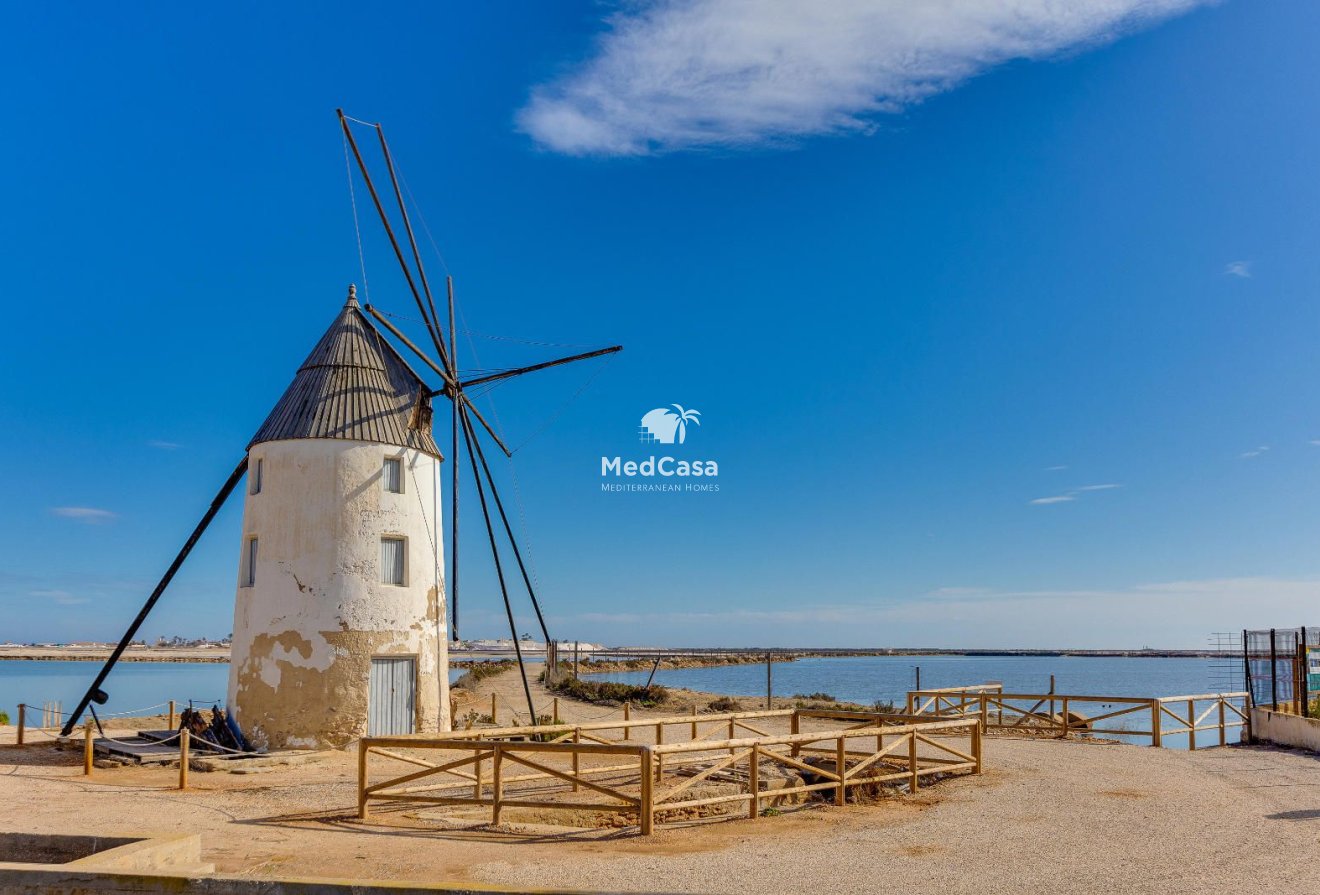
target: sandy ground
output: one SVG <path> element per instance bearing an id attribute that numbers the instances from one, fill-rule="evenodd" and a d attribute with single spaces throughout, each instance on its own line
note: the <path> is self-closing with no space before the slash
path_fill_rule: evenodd
<path id="1" fill-rule="evenodd" d="M 17 809 L 0 821 L 0 830 L 60 832 L 185 831 L 202 833 L 204 856 L 224 871 L 254 876 L 311 875 L 486 883 L 638 892 L 869 892 L 881 887 L 904 893 L 1016 892 L 1033 888 L 1111 892 L 1320 890 L 1320 756 L 1246 746 L 1190 752 L 1108 744 L 987 738 L 987 774 L 944 781 L 914 796 L 895 797 L 878 804 L 804 809 L 778 817 L 664 828 L 648 840 L 624 832 L 556 832 L 547 827 L 452 832 L 420 828 L 396 814 L 356 821 L 353 754 L 333 751 L 312 764 L 249 775 L 193 772 L 191 792 L 176 791 L 177 769 L 99 769 L 92 778 L 81 777 L 80 755 L 43 745 L 0 749 L 0 799 Z M 512 704 L 522 688 L 513 674 L 497 676 L 473 697 L 488 710 L 490 689 Z M 578 721 L 608 713 L 607 709 L 561 701 L 561 716 Z M 538 706 L 549 697 L 537 687 Z M 12 727 L 0 739 L 13 743 Z"/>

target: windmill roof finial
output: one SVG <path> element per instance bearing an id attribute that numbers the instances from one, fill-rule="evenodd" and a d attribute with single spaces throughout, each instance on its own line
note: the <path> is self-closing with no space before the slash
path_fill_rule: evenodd
<path id="1" fill-rule="evenodd" d="M 350 306 L 357 306 L 356 289 L 355 284 L 350 284 L 348 288 L 348 294 L 346 304 Z"/>

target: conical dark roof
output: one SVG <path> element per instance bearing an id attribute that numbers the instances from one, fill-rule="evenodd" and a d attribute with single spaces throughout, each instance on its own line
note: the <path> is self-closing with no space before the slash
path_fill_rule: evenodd
<path id="1" fill-rule="evenodd" d="M 249 444 L 300 438 L 335 439 L 366 441 L 412 448 L 440 457 L 431 429 L 430 389 L 364 316 L 351 287 L 346 305 L 296 373 L 293 381 Z"/>

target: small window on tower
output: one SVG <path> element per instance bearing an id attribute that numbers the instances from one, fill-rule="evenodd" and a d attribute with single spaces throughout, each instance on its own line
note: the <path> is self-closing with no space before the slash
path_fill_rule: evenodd
<path id="1" fill-rule="evenodd" d="M 262 489 L 263 467 L 263 459 L 258 458 L 250 467 L 249 472 L 249 493 L 253 495 L 259 494 Z"/>
<path id="2" fill-rule="evenodd" d="M 258 537 L 250 537 L 247 541 L 244 556 L 242 574 L 242 586 L 250 587 L 255 585 L 255 572 L 258 550 Z"/>
<path id="3" fill-rule="evenodd" d="M 386 492 L 395 493 L 403 493 L 403 487 L 402 462 L 400 458 L 385 458 L 383 469 L 383 487 Z"/>
<path id="4" fill-rule="evenodd" d="M 405 586 L 405 539 L 400 537 L 382 537 L 381 545 L 382 583 L 390 585 Z"/>

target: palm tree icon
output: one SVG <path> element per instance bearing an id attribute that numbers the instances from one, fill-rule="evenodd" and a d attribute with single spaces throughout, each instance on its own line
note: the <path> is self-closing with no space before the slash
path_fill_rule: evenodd
<path id="1" fill-rule="evenodd" d="M 673 410 L 666 408 L 657 408 L 648 412 L 642 419 L 641 434 L 643 443 L 655 442 L 667 444 L 684 443 L 688 423 L 700 424 L 700 412 L 696 410 L 688 410 L 677 404 L 672 404 Z"/>
<path id="2" fill-rule="evenodd" d="M 676 421 L 677 433 L 677 442 L 682 444 L 685 440 L 687 423 L 691 422 L 700 425 L 700 412 L 696 410 L 686 410 L 679 405 L 675 404 L 673 406 L 678 412 Z"/>

